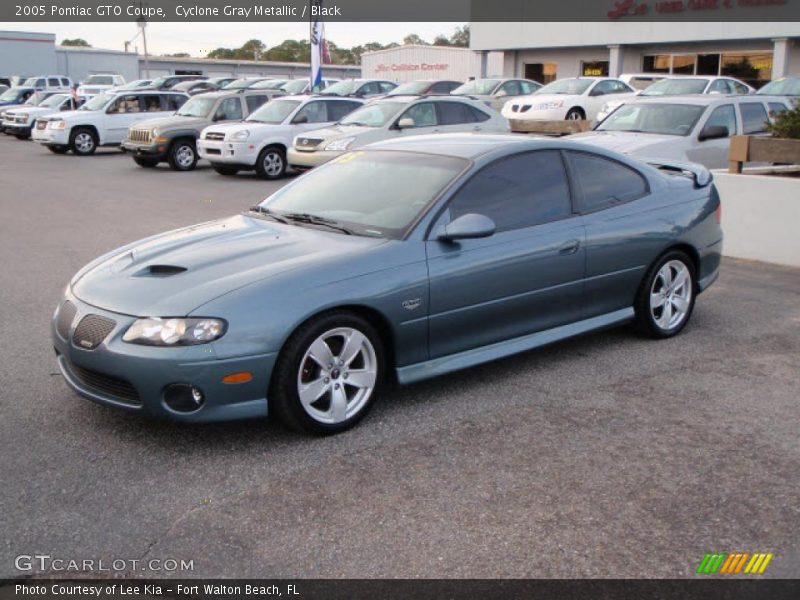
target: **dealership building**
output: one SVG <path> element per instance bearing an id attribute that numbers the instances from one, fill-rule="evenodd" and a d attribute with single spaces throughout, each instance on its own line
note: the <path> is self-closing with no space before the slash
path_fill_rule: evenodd
<path id="1" fill-rule="evenodd" d="M 739 78 L 757 87 L 774 78 L 789 75 L 800 75 L 800 22 L 653 22 L 614 21 L 610 22 L 501 22 L 472 22 L 470 48 L 480 54 L 478 75 L 489 76 L 524 77 L 546 83 L 558 78 L 586 75 L 619 75 L 623 73 L 650 72 L 696 75 L 726 75 Z M 491 57 L 502 51 L 502 67 L 498 70 Z"/>
<path id="2" fill-rule="evenodd" d="M 489 75 L 498 74 L 502 71 L 504 52 L 487 52 L 485 56 L 466 48 L 443 46 L 419 45 L 405 45 L 392 48 L 363 53 L 361 57 L 362 77 L 384 79 L 399 83 L 423 79 L 445 79 L 459 81 L 465 81 L 479 74 L 482 59 L 486 61 L 486 67 Z"/>

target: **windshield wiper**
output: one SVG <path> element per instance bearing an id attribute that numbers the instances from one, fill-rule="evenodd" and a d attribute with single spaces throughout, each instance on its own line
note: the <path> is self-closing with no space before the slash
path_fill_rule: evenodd
<path id="1" fill-rule="evenodd" d="M 285 218 L 295 222 L 326 226 L 339 231 L 348 235 L 352 235 L 354 232 L 350 229 L 340 224 L 336 221 L 308 213 L 284 213 L 281 215 Z"/>
<path id="2" fill-rule="evenodd" d="M 289 224 L 287 219 L 279 215 L 270 209 L 259 205 L 255 205 L 249 209 L 251 212 L 255 212 L 266 215 L 279 222 L 283 224 Z"/>

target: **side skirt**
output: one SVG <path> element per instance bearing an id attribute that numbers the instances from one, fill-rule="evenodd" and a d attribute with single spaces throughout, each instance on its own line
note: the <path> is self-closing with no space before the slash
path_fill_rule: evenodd
<path id="1" fill-rule="evenodd" d="M 634 309 L 630 307 L 609 313 L 509 340 L 403 367 L 396 369 L 398 382 L 402 384 L 411 383 L 491 361 L 597 330 L 621 324 L 634 319 Z"/>

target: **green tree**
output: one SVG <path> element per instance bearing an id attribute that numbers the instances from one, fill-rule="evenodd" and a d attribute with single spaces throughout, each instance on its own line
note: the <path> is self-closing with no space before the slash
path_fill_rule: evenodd
<path id="1" fill-rule="evenodd" d="M 431 45 L 423 39 L 417 34 L 410 34 L 403 38 L 403 43 L 406 45 Z"/>
<path id="2" fill-rule="evenodd" d="M 447 36 L 440 34 L 434 38 L 433 45 L 436 46 L 451 46 L 453 45 L 451 41 Z"/>
<path id="3" fill-rule="evenodd" d="M 470 27 L 467 23 L 467 25 L 461 26 L 456 27 L 454 34 L 450 37 L 451 45 L 455 46 L 464 47 L 469 47 L 470 39 Z"/>
<path id="4" fill-rule="evenodd" d="M 71 39 L 65 39 L 61 41 L 61 46 L 86 47 L 91 47 L 91 45 L 85 40 L 81 38 L 73 38 Z"/>

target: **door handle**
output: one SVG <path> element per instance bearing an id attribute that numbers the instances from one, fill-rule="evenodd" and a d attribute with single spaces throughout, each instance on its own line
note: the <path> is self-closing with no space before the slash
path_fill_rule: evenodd
<path id="1" fill-rule="evenodd" d="M 575 239 L 565 242 L 559 249 L 559 255 L 571 255 L 577 252 L 580 246 L 580 240 Z"/>

